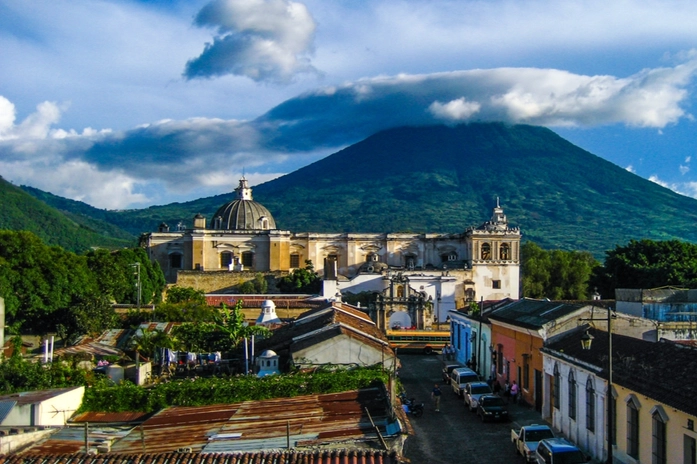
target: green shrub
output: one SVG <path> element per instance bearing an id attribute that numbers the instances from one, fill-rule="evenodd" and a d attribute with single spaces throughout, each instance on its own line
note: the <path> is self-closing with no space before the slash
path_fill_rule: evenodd
<path id="1" fill-rule="evenodd" d="M 386 383 L 389 374 L 379 367 L 349 369 L 333 368 L 323 368 L 308 372 L 302 372 L 258 378 L 254 376 L 233 376 L 229 377 L 193 378 L 159 383 L 148 387 L 139 387 L 130 382 L 123 382 L 118 385 L 111 385 L 106 381 L 101 381 L 87 389 L 80 412 L 117 412 L 132 411 L 153 412 L 169 406 L 198 406 L 235 403 L 245 401 L 298 396 L 303 395 L 332 393 L 363 388 L 379 382 Z"/>

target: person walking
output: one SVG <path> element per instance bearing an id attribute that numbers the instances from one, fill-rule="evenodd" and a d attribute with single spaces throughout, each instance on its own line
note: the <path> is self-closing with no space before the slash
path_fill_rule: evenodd
<path id="1" fill-rule="evenodd" d="M 436 412 L 439 412 L 440 401 L 442 393 L 440 389 L 438 384 L 435 384 L 435 386 L 431 393 L 431 396 L 434 402 Z"/>
<path id="2" fill-rule="evenodd" d="M 508 379 L 505 383 L 504 386 L 504 395 L 506 398 L 506 402 L 509 403 L 510 401 L 511 387 Z"/>
<path id="3" fill-rule="evenodd" d="M 515 380 L 514 380 L 510 388 L 511 398 L 513 403 L 517 405 L 517 400 L 519 392 L 519 387 Z"/>
<path id="4" fill-rule="evenodd" d="M 501 385 L 498 380 L 499 379 L 495 379 L 493 383 L 493 392 L 498 396 L 500 396 L 501 390 Z"/>

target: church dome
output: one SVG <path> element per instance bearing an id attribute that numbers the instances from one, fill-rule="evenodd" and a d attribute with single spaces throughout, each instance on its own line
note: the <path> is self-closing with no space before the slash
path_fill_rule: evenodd
<path id="1" fill-rule="evenodd" d="M 212 229 L 219 230 L 267 230 L 276 229 L 276 224 L 271 214 L 267 208 L 252 199 L 252 189 L 249 188 L 247 180 L 243 177 L 240 181 L 239 185 L 235 190 L 237 198 L 219 208 L 214 215 L 212 221 Z"/>

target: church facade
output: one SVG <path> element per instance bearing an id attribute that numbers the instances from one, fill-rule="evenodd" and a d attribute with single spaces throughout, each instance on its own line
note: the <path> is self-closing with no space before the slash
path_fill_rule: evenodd
<path id="1" fill-rule="evenodd" d="M 503 210 L 497 202 L 489 221 L 458 234 L 366 233 L 328 233 L 294 232 L 278 229 L 271 213 L 262 205 L 254 201 L 247 180 L 243 178 L 235 190 L 237 198 L 218 209 L 209 223 L 201 214 L 194 216 L 192 228 L 180 227 L 172 231 L 163 223 L 157 232 L 144 234 L 142 241 L 152 260 L 158 262 L 169 283 L 176 283 L 177 273 L 183 270 L 216 271 L 251 271 L 255 272 L 288 271 L 305 266 L 306 260 L 310 260 L 320 275 L 339 276 L 338 287 L 349 288 L 342 280 L 355 281 L 357 290 L 361 288 L 360 282 L 386 280 L 382 287 L 390 285 L 388 276 L 398 273 L 410 280 L 425 282 L 433 299 L 453 297 L 452 307 L 443 308 L 443 313 L 462 304 L 454 300 L 477 301 L 481 299 L 519 298 L 520 228 L 509 226 Z M 428 284 L 436 277 L 452 286 L 452 290 Z"/>

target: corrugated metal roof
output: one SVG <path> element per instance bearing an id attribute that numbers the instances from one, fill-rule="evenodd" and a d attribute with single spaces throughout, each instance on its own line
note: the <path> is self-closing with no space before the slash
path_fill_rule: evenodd
<path id="1" fill-rule="evenodd" d="M 87 343 L 84 343 L 54 350 L 54 358 L 60 356 L 64 356 L 68 354 L 89 353 L 96 357 L 113 356 L 117 356 L 121 357 L 124 356 L 124 352 L 117 348 L 97 342 L 91 342 Z M 34 356 L 37 358 L 43 358 L 43 353 Z"/>
<path id="2" fill-rule="evenodd" d="M 21 453 L 28 455 L 39 455 L 46 454 L 55 455 L 75 453 L 84 453 L 85 435 L 85 428 L 80 426 L 75 427 L 65 427 L 60 429 L 49 437 L 37 443 Z M 88 432 L 89 448 L 96 448 L 101 445 L 109 444 L 126 436 L 132 427 L 118 427 L 88 426 Z"/>
<path id="3" fill-rule="evenodd" d="M 85 387 L 67 387 L 65 388 L 44 390 L 38 391 L 24 392 L 16 393 L 0 396 L 0 401 L 15 401 L 16 403 L 21 405 L 38 403 L 74 390 Z"/>
<path id="4" fill-rule="evenodd" d="M 231 454 L 209 454 L 203 455 L 190 453 L 130 454 L 109 454 L 92 455 L 80 453 L 76 454 L 21 456 L 0 456 L 0 464 L 176 464 L 324 464 L 401 464 L 407 462 L 395 452 L 368 450 L 330 450 L 305 452 L 295 451 L 281 451 Z"/>
<path id="5" fill-rule="evenodd" d="M 82 423 L 86 422 L 91 423 L 107 423 L 111 424 L 120 423 L 125 423 L 142 422 L 152 415 L 152 413 L 134 412 L 85 412 L 75 416 L 69 421 L 75 423 Z"/>
<path id="6" fill-rule="evenodd" d="M 365 410 L 367 408 L 382 433 L 389 435 L 387 426 L 393 422 L 390 418 L 390 411 L 385 390 L 380 388 L 371 388 L 334 394 L 306 396 L 200 407 L 176 407 L 168 408 L 153 416 L 111 447 L 113 452 L 129 452 L 136 449 L 148 453 L 172 452 L 180 448 L 190 448 L 196 452 L 211 453 L 274 449 L 286 447 L 287 434 L 291 434 L 291 447 L 298 447 L 350 441 L 374 442 L 378 438 Z"/>

